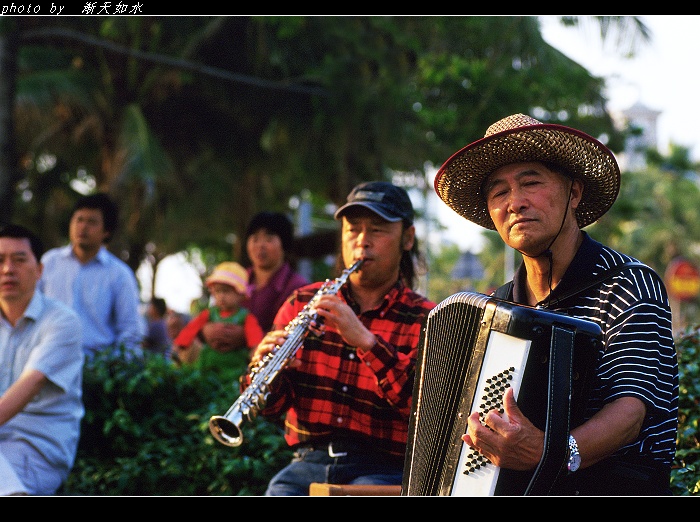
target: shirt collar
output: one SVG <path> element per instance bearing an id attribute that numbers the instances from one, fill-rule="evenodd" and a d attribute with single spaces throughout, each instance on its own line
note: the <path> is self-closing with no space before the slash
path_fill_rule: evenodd
<path id="1" fill-rule="evenodd" d="M 103 243 L 98 251 L 97 255 L 92 259 L 98 261 L 99 263 L 104 264 L 108 262 L 108 251 Z M 72 244 L 69 244 L 61 248 L 61 255 L 65 257 L 72 257 L 77 259 L 73 251 Z"/>
<path id="2" fill-rule="evenodd" d="M 399 298 L 406 288 L 405 284 L 399 279 L 390 289 L 385 296 L 383 300 L 374 310 L 380 313 L 392 306 Z M 359 307 L 355 300 L 351 296 L 346 285 L 341 288 L 341 295 L 356 313 Z"/>
<path id="3" fill-rule="evenodd" d="M 286 260 L 272 276 L 268 285 L 272 285 L 272 288 L 278 293 L 282 292 L 289 273 L 291 271 L 291 267 Z M 254 270 L 252 266 L 247 268 L 249 280 L 249 285 L 252 290 L 258 288 Z"/>
<path id="4" fill-rule="evenodd" d="M 44 308 L 44 304 L 45 296 L 37 289 L 35 289 L 34 293 L 28 305 L 23 314 L 23 317 L 30 319 L 34 321 L 38 320 Z"/>
<path id="5" fill-rule="evenodd" d="M 602 248 L 601 244 L 593 239 L 583 230 L 583 240 L 573 259 L 556 288 L 554 288 L 550 296 L 552 300 L 580 284 L 582 278 L 586 279 L 586 275 L 594 275 L 596 261 Z M 527 302 L 526 295 L 526 282 L 527 274 L 524 263 L 521 263 L 514 275 L 513 298 L 514 302 L 519 303 L 523 303 Z M 545 298 L 544 303 L 549 299 Z"/>

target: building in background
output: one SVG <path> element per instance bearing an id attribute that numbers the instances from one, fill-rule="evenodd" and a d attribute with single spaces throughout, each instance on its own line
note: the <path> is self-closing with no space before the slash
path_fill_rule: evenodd
<path id="1" fill-rule="evenodd" d="M 646 161 L 645 150 L 650 149 L 658 150 L 658 119 L 662 112 L 648 107 L 638 102 L 617 115 L 617 124 L 623 127 L 627 125 L 638 130 L 640 133 L 627 137 L 624 152 L 618 156 L 621 171 L 637 171 L 646 167 Z"/>

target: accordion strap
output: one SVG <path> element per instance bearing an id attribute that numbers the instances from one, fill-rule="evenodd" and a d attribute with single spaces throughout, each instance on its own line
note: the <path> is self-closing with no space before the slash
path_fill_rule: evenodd
<path id="1" fill-rule="evenodd" d="M 543 454 L 524 495 L 548 495 L 561 473 L 565 472 L 568 455 L 568 439 L 570 429 L 573 355 L 574 351 L 574 332 L 554 325 L 550 349 L 547 417 L 545 429 Z M 616 274 L 627 268 L 637 268 L 650 270 L 648 266 L 638 262 L 627 262 L 610 268 L 554 300 L 550 305 L 559 303 L 581 292 L 597 285 Z M 513 280 L 495 290 L 494 296 L 506 300 L 512 297 Z"/>
<path id="2" fill-rule="evenodd" d="M 553 328 L 550 347 L 548 396 L 547 413 L 544 435 L 544 443 L 543 454 L 526 490 L 524 495 L 548 495 L 560 474 L 565 470 L 568 456 L 568 443 L 571 402 L 572 372 L 575 332 L 567 328 L 561 327 L 555 324 Z"/>

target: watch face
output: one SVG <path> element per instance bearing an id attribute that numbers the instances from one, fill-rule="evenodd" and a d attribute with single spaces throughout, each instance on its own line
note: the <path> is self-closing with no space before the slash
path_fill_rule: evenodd
<path id="1" fill-rule="evenodd" d="M 574 472 L 577 471 L 580 465 L 581 461 L 580 455 L 578 453 L 574 453 L 576 454 L 571 455 L 569 461 L 568 468 L 570 472 Z"/>

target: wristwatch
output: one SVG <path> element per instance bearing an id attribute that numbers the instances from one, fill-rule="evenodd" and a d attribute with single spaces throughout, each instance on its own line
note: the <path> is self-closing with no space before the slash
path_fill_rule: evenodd
<path id="1" fill-rule="evenodd" d="M 569 447 L 568 471 L 573 473 L 573 472 L 577 471 L 581 463 L 581 458 L 579 452 L 578 446 L 575 438 L 571 435 L 569 435 L 568 443 Z"/>

